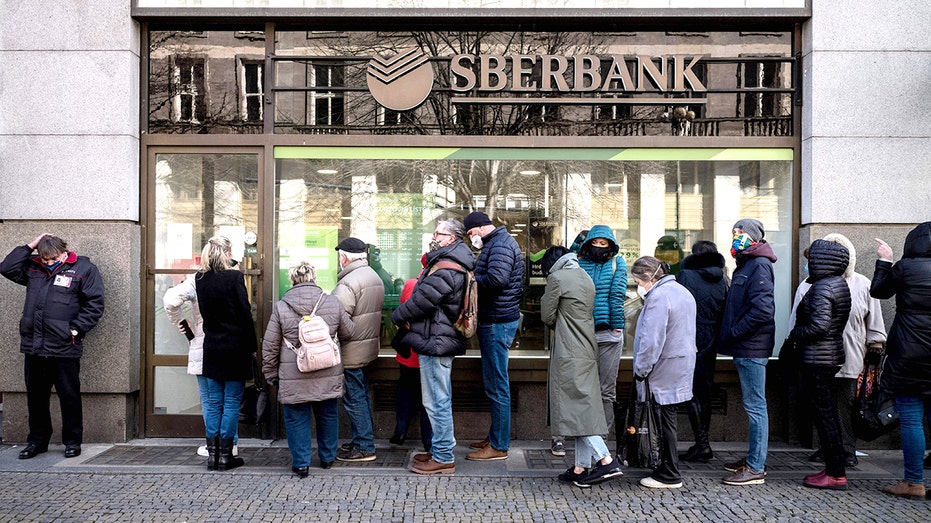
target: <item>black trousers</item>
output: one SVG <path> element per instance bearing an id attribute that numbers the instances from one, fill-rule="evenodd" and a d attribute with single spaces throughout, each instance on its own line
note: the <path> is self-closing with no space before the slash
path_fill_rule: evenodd
<path id="1" fill-rule="evenodd" d="M 432 446 L 432 429 L 429 418 L 422 404 L 422 395 L 419 369 L 400 365 L 396 409 L 396 424 L 394 433 L 405 437 L 411 421 L 416 412 L 419 412 L 421 442 L 427 450 Z"/>
<path id="2" fill-rule="evenodd" d="M 51 439 L 52 431 L 50 408 L 51 389 L 53 385 L 59 398 L 62 421 L 62 443 L 66 445 L 81 444 L 83 433 L 82 405 L 79 374 L 80 366 L 80 358 L 61 358 L 26 355 L 24 370 L 27 400 L 29 432 L 26 442 L 46 447 Z"/>
<path id="3" fill-rule="evenodd" d="M 654 419 L 658 426 L 660 444 L 659 455 L 660 463 L 651 475 L 654 480 L 669 484 L 681 482 L 681 477 L 678 464 L 677 441 L 677 405 L 659 405 L 653 402 Z"/>
<path id="4" fill-rule="evenodd" d="M 806 389 L 812 402 L 813 420 L 817 429 L 819 439 L 824 456 L 826 473 L 833 477 L 841 477 L 846 475 L 845 468 L 845 458 L 841 428 L 838 413 L 838 407 L 835 392 L 835 376 L 841 366 L 802 365 L 802 374 Z"/>
<path id="5" fill-rule="evenodd" d="M 709 445 L 708 433 L 710 428 L 711 416 L 711 402 L 714 389 L 714 377 L 716 362 L 716 353 L 712 348 L 698 353 L 693 376 L 693 398 L 689 407 L 689 419 L 697 445 L 704 446 Z"/>

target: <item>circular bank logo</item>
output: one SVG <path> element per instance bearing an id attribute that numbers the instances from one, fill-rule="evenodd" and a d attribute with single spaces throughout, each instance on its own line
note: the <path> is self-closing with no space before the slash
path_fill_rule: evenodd
<path id="1" fill-rule="evenodd" d="M 376 101 L 386 108 L 398 111 L 404 111 L 412 109 L 420 105 L 430 93 L 433 85 L 434 75 L 428 56 L 424 54 L 422 50 L 414 48 L 399 53 L 392 57 L 385 58 L 377 55 L 368 63 L 366 79 L 369 90 Z"/>

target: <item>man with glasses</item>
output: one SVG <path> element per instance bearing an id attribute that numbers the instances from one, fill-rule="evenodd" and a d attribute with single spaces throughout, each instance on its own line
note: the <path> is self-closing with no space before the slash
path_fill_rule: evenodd
<path id="1" fill-rule="evenodd" d="M 502 460 L 507 458 L 510 439 L 510 390 L 508 372 L 508 352 L 516 333 L 520 317 L 520 305 L 523 289 L 524 260 L 518 244 L 504 226 L 495 227 L 485 213 L 473 212 L 466 217 L 464 225 L 473 247 L 481 250 L 476 263 L 475 278 L 478 288 L 478 340 L 480 344 L 484 389 L 491 403 L 491 426 L 487 436 L 483 441 L 469 444 L 475 451 L 467 455 L 468 460 Z"/>
<path id="2" fill-rule="evenodd" d="M 458 317 L 462 306 L 467 272 L 474 269 L 474 258 L 469 248 L 462 242 L 464 229 L 460 222 L 450 219 L 438 222 L 430 243 L 423 271 L 409 299 L 400 305 L 392 314 L 392 323 L 409 329 L 402 339 L 403 344 L 411 347 L 418 355 L 424 407 L 427 412 L 433 431 L 430 452 L 415 454 L 411 471 L 424 475 L 455 473 L 455 460 L 453 452 L 455 444 L 451 399 L 451 369 L 454 356 L 466 353 L 466 339 L 454 328 L 453 323 Z"/>
<path id="3" fill-rule="evenodd" d="M 25 356 L 25 378 L 29 432 L 26 446 L 19 454 L 19 459 L 29 459 L 47 451 L 52 432 L 49 404 L 53 384 L 59 398 L 62 418 L 62 442 L 65 446 L 64 457 L 69 458 L 80 456 L 83 433 L 82 405 L 79 373 L 85 335 L 96 326 L 104 311 L 104 285 L 98 269 L 88 258 L 67 250 L 65 240 L 45 232 L 26 245 L 16 247 L 0 264 L 0 274 L 12 281 L 26 287 L 26 295 L 20 327 L 21 351 Z M 39 255 L 32 256 L 35 249 Z"/>

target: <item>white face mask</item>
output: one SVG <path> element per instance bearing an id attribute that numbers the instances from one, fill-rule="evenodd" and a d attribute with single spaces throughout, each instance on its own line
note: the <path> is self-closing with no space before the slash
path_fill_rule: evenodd
<path id="1" fill-rule="evenodd" d="M 482 237 L 478 235 L 476 235 L 471 237 L 471 243 L 474 248 L 480 250 L 483 248 L 483 244 Z"/>
<path id="2" fill-rule="evenodd" d="M 646 295 L 649 291 L 644 287 L 642 285 L 638 285 L 637 289 L 637 293 L 641 298 L 641 299 L 645 300 Z"/>

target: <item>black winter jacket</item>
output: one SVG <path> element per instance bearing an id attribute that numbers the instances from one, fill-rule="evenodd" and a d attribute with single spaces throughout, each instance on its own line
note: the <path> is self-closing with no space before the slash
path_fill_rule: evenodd
<path id="1" fill-rule="evenodd" d="M 85 335 L 96 326 L 104 311 L 104 288 L 103 281 L 96 266 L 86 257 L 69 252 L 66 260 L 52 272 L 42 263 L 41 258 L 32 256 L 33 249 L 25 245 L 15 248 L 0 264 L 0 274 L 12 281 L 26 287 L 26 296 L 19 327 L 21 338 L 20 352 L 30 355 L 50 357 L 78 358 L 82 356 Z M 72 328 L 78 332 L 77 337 L 70 334 Z"/>
<path id="2" fill-rule="evenodd" d="M 896 298 L 896 311 L 887 342 L 887 357 L 884 364 L 882 378 L 883 386 L 897 394 L 931 398 L 931 221 L 920 224 L 907 235 L 902 259 L 894 265 L 886 261 L 877 260 L 870 291 L 871 296 L 879 299 Z"/>
<path id="3" fill-rule="evenodd" d="M 704 354 L 709 351 L 714 351 L 715 343 L 719 333 L 728 290 L 728 282 L 724 275 L 725 259 L 719 252 L 694 254 L 687 257 L 682 261 L 679 273 L 676 277 L 677 282 L 687 288 L 695 299 L 697 307 L 696 324 L 696 345 L 698 354 Z"/>
<path id="4" fill-rule="evenodd" d="M 499 226 L 483 238 L 483 248 L 476 263 L 474 272 L 478 288 L 478 319 L 480 323 L 506 323 L 516 321 L 520 318 L 520 305 L 523 289 L 524 260 L 518 244 L 504 226 Z"/>
<path id="5" fill-rule="evenodd" d="M 848 284 L 843 276 L 849 262 L 849 252 L 845 247 L 837 243 L 819 239 L 812 243 L 808 259 L 809 275 L 808 282 L 812 285 L 797 307 L 795 326 L 790 333 L 790 337 L 797 343 L 802 363 L 811 365 L 840 366 L 845 363 L 845 353 L 843 341 L 843 333 L 848 320 L 851 308 L 851 296 Z"/>
<path id="6" fill-rule="evenodd" d="M 768 358 L 772 355 L 775 339 L 774 273 L 772 264 L 778 260 L 767 242 L 761 241 L 738 254 L 736 258 L 736 267 L 728 294 L 718 342 L 718 353 L 741 358 Z"/>
<path id="7" fill-rule="evenodd" d="M 461 309 L 466 278 L 465 273 L 452 269 L 440 269 L 430 274 L 431 269 L 440 259 L 456 262 L 468 270 L 474 270 L 474 258 L 469 247 L 460 241 L 452 244 L 427 253 L 427 263 L 410 298 L 393 311 L 391 318 L 393 323 L 400 326 L 409 324 L 409 332 L 403 337 L 403 343 L 411 347 L 414 352 L 429 356 L 453 356 L 465 354 L 466 349 L 466 339 L 452 327 Z"/>
<path id="8" fill-rule="evenodd" d="M 256 352 L 257 345 L 256 332 L 242 272 L 234 269 L 220 271 L 211 271 L 196 274 L 195 281 L 198 303 L 203 320 L 203 328 L 205 335 L 203 346 L 204 350 L 203 376 L 220 381 L 246 381 L 252 378 L 251 355 Z"/>

